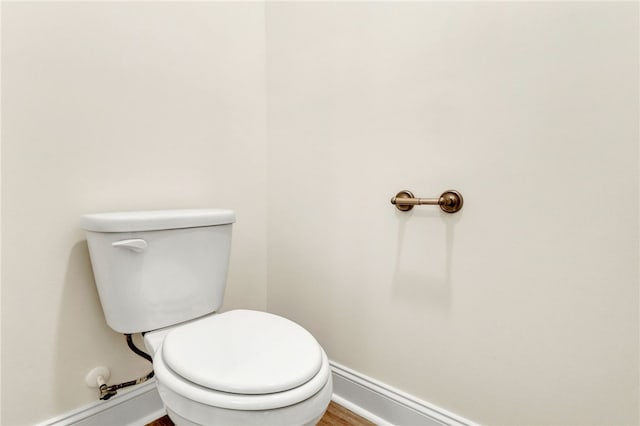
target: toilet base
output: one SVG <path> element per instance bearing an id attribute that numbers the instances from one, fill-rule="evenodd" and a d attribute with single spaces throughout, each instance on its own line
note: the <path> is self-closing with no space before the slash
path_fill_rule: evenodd
<path id="1" fill-rule="evenodd" d="M 266 425 L 283 426 L 314 426 L 322 417 L 330 402 L 332 393 L 332 380 L 330 375 L 329 380 L 321 390 L 311 397 L 294 405 L 268 410 L 243 411 L 239 410 L 233 410 L 210 406 L 190 400 L 174 392 L 157 382 L 158 390 L 170 418 L 178 426 L 214 426 L 218 425 L 233 426 L 262 426 Z"/>

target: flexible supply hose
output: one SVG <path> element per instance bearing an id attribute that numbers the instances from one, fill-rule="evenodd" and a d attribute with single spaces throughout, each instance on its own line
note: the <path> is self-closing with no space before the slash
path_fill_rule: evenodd
<path id="1" fill-rule="evenodd" d="M 134 380 L 129 381 L 109 386 L 103 383 L 99 385 L 100 396 L 100 400 L 107 400 L 117 394 L 117 390 L 145 382 L 154 376 L 154 372 L 153 370 L 147 374 L 147 375 Z M 152 363 L 152 359 L 150 355 L 136 347 L 133 341 L 131 334 L 125 334 L 127 344 L 130 349 L 136 354 Z"/>
<path id="2" fill-rule="evenodd" d="M 150 355 L 136 347 L 134 343 L 133 342 L 132 335 L 130 334 L 125 334 L 128 347 L 135 353 L 140 356 L 144 358 L 150 362 L 152 362 L 152 358 Z"/>

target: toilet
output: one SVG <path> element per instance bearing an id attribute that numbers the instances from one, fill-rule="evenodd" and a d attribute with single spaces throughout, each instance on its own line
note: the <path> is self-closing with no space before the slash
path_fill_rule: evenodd
<path id="1" fill-rule="evenodd" d="M 157 389 L 170 418 L 176 425 L 314 425 L 320 420 L 330 402 L 332 391 L 331 372 L 326 354 L 313 336 L 301 326 L 285 318 L 265 312 L 241 309 L 218 313 L 223 301 L 230 253 L 232 223 L 236 222 L 234 211 L 225 209 L 197 209 L 106 213 L 83 215 L 80 226 L 85 230 L 97 288 L 107 324 L 117 332 L 126 334 L 143 333 L 145 345 L 153 360 Z"/>

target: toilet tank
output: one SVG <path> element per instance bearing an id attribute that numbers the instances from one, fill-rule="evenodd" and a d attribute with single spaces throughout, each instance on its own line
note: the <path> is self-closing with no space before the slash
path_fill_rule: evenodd
<path id="1" fill-rule="evenodd" d="M 236 221 L 233 210 L 215 209 L 198 209 L 107 213 L 83 215 L 80 226 L 85 230 L 95 279 L 106 321 L 111 328 L 120 333 L 133 333 L 157 329 L 199 317 L 218 310 L 223 303 L 230 252 L 232 223 Z"/>

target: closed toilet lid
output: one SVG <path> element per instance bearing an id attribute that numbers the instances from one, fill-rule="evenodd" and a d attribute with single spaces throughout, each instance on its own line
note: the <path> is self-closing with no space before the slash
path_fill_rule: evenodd
<path id="1" fill-rule="evenodd" d="M 169 368 L 182 377 L 201 386 L 224 392 L 244 394 L 265 394 L 287 391 L 305 383 L 314 377 L 320 369 L 322 361 L 322 350 L 313 336 L 303 328 L 295 323 L 279 316 L 262 312 L 245 310 L 235 310 L 205 318 L 174 329 L 165 338 L 162 347 L 162 357 Z"/>

